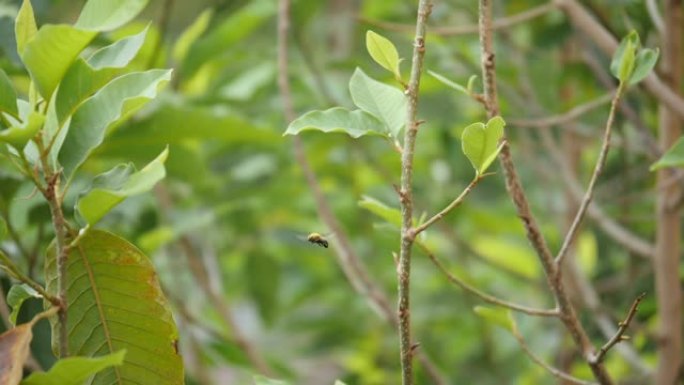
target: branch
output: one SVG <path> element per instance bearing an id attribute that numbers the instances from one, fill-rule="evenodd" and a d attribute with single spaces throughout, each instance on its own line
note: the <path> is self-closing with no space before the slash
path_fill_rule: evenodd
<path id="1" fill-rule="evenodd" d="M 618 324 L 618 329 L 614 336 L 601 347 L 598 352 L 594 358 L 595 363 L 601 363 L 604 359 L 608 351 L 619 342 L 629 339 L 627 336 L 623 336 L 629 326 L 637 311 L 640 303 L 643 299 L 647 293 L 641 293 L 633 302 L 628 312 L 626 317 L 623 321 Z"/>
<path id="2" fill-rule="evenodd" d="M 60 299 L 50 294 L 38 283 L 23 273 L 21 271 L 13 262 L 10 258 L 1 251 L 0 252 L 0 268 L 4 268 L 8 272 L 10 276 L 26 284 L 44 297 L 44 298 L 57 307 L 61 304 Z"/>
<path id="3" fill-rule="evenodd" d="M 417 118 L 418 96 L 425 49 L 426 26 L 428 17 L 432 9 L 432 0 L 419 0 L 411 72 L 406 91 L 407 99 L 407 116 L 401 163 L 400 197 L 402 217 L 398 272 L 398 310 L 402 375 L 402 385 L 413 385 L 413 372 L 412 367 L 413 345 L 411 338 L 410 307 L 410 277 L 412 248 L 415 237 L 412 230 L 413 222 L 413 208 L 412 185 L 413 161 L 417 135 L 420 122 Z"/>
<path id="4" fill-rule="evenodd" d="M 610 148 L 610 140 L 612 131 L 612 127 L 615 117 L 618 103 L 626 88 L 626 82 L 621 82 L 613 98 L 607 120 L 601 149 L 591 178 L 583 199 L 572 223 L 565 237 L 562 245 L 555 259 L 556 266 L 559 270 L 564 258 L 568 253 L 570 246 L 574 240 L 580 225 L 586 213 L 588 207 L 593 197 L 595 185 L 605 165 L 608 152 Z"/>
<path id="5" fill-rule="evenodd" d="M 552 3 L 546 3 L 523 12 L 512 15 L 495 20 L 492 26 L 494 30 L 505 29 L 531 20 L 544 15 L 557 8 L 557 5 Z M 477 34 L 479 30 L 477 24 L 463 25 L 449 27 L 435 27 L 430 29 L 430 33 L 443 36 L 453 36 L 473 34 Z M 359 16 L 359 21 L 391 31 L 408 32 L 415 28 L 412 25 L 379 21 Z"/>
<path id="6" fill-rule="evenodd" d="M 416 242 L 420 248 L 429 258 L 438 269 L 446 276 L 448 280 L 468 293 L 475 296 L 488 303 L 533 316 L 550 317 L 558 317 L 559 315 L 558 309 L 539 309 L 513 303 L 485 293 L 467 283 L 458 277 L 449 272 L 447 268 L 442 263 L 422 242 Z"/>
<path id="7" fill-rule="evenodd" d="M 614 98 L 611 94 L 606 94 L 600 97 L 583 104 L 577 106 L 564 113 L 547 117 L 536 119 L 509 119 L 507 120 L 509 124 L 522 127 L 548 128 L 552 126 L 564 125 L 573 121 L 585 114 L 600 107 L 609 102 Z"/>

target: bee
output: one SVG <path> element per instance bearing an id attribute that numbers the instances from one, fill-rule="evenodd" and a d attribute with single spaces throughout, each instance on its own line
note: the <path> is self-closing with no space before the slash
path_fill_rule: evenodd
<path id="1" fill-rule="evenodd" d="M 325 248 L 328 248 L 329 244 L 328 240 L 322 235 L 318 233 L 314 232 L 312 232 L 307 236 L 306 240 L 312 244 L 316 244 Z"/>

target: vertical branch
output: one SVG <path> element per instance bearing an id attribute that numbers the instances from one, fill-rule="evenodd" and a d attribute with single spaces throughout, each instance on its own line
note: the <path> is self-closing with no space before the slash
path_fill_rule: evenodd
<path id="1" fill-rule="evenodd" d="M 554 258 L 549 249 L 531 210 L 513 162 L 508 142 L 505 142 L 499 156 L 505 176 L 507 189 L 516 207 L 517 214 L 523 222 L 527 236 L 538 256 L 546 275 L 549 288 L 555 296 L 560 314 L 560 318 L 591 370 L 595 378 L 603 385 L 609 385 L 613 383 L 608 373 L 602 364 L 594 360 L 595 350 L 579 320 L 561 279 L 561 275 L 554 262 Z M 492 0 L 479 0 L 479 15 L 481 59 L 487 114 L 490 118 L 498 114 L 499 110 L 496 88 L 495 56 L 493 48 L 492 23 Z"/>
<path id="2" fill-rule="evenodd" d="M 425 50 L 426 22 L 432 7 L 431 0 L 420 0 L 418 10 L 411 72 L 406 92 L 408 98 L 407 109 L 407 119 L 401 163 L 402 172 L 401 177 L 400 196 L 402 217 L 401 234 L 401 241 L 398 270 L 398 291 L 399 295 L 398 312 L 399 323 L 402 375 L 402 385 L 408 385 L 413 384 L 412 358 L 413 350 L 411 339 L 410 320 L 410 280 L 411 254 L 415 236 L 413 225 L 412 177 L 414 152 L 417 134 L 420 123 L 417 118 L 418 94 Z"/>
<path id="3" fill-rule="evenodd" d="M 655 282 L 658 308 L 659 328 L 658 361 L 654 383 L 667 385 L 676 383 L 682 358 L 682 296 L 678 274 L 681 249 L 681 222 L 678 208 L 672 207 L 671 202 L 682 192 L 678 184 L 666 182 L 671 178 L 672 169 L 664 169 L 657 173 L 656 232 L 656 240 L 654 264 Z M 665 4 L 665 30 L 663 48 L 663 79 L 670 90 L 677 95 L 681 95 L 682 67 L 682 43 L 681 39 L 683 18 L 681 0 L 667 0 Z M 659 136 L 661 150 L 669 149 L 681 134 L 681 120 L 670 107 L 662 105 L 660 109 Z"/>

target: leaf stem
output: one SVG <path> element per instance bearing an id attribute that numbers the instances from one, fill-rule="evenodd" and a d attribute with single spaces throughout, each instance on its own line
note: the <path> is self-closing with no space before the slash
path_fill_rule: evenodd
<path id="1" fill-rule="evenodd" d="M 39 293 L 46 299 L 55 306 L 59 306 L 61 302 L 60 302 L 59 298 L 53 296 L 46 291 L 43 286 L 38 283 L 22 272 L 7 255 L 0 251 L 0 268 L 4 268 L 12 277 L 26 284 Z"/>
<path id="2" fill-rule="evenodd" d="M 430 218 L 422 224 L 416 227 L 412 231 L 412 235 L 415 237 L 430 226 L 436 222 L 440 220 L 445 216 L 451 211 L 457 207 L 463 202 L 465 198 L 483 178 L 487 174 L 477 174 L 474 179 L 470 182 L 457 198 L 456 198 L 447 206 L 439 212 Z"/>

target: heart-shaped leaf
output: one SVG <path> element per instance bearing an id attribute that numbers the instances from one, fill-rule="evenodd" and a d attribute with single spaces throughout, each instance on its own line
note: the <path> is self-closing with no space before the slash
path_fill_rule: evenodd
<path id="1" fill-rule="evenodd" d="M 352 99 L 355 105 L 361 109 L 372 114 L 383 122 L 386 127 L 386 132 L 390 133 L 394 138 L 397 138 L 406 120 L 405 114 L 407 101 L 405 96 L 400 90 L 396 88 L 377 81 L 364 73 L 361 69 L 357 67 L 349 82 L 349 87 Z"/>
<path id="2" fill-rule="evenodd" d="M 480 122 L 472 124 L 465 128 L 462 134 L 462 150 L 469 160 L 475 169 L 478 176 L 483 174 L 495 159 L 501 149 L 501 144 L 498 142 L 503 138 L 505 122 L 501 117 L 497 116 L 489 120 L 486 125 Z"/>
<path id="3" fill-rule="evenodd" d="M 341 107 L 337 107 L 322 111 L 319 110 L 308 112 L 290 123 L 284 135 L 296 135 L 303 131 L 310 130 L 316 130 L 328 133 L 341 132 L 356 138 L 366 135 L 375 135 L 386 136 L 384 124 L 377 118 L 368 112 L 361 110 L 355 110 L 351 111 Z"/>
<path id="4" fill-rule="evenodd" d="M 367 50 L 372 58 L 380 65 L 389 71 L 392 72 L 396 79 L 400 79 L 401 77 L 399 66 L 399 58 L 397 50 L 393 43 L 388 39 L 373 31 L 368 30 L 366 36 L 366 44 Z"/>

